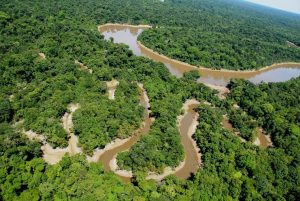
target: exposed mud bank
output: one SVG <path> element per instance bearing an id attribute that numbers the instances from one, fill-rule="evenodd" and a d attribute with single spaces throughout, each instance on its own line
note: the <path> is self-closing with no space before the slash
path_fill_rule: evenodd
<path id="1" fill-rule="evenodd" d="M 138 36 L 146 29 L 151 28 L 151 26 L 135 26 L 123 24 L 106 24 L 98 27 L 100 32 L 103 34 L 105 39 L 114 38 L 114 42 L 119 43 L 126 43 L 136 56 L 144 56 L 156 61 L 164 63 L 165 65 L 172 74 L 178 77 L 182 76 L 184 72 L 195 70 L 199 70 L 201 76 L 199 82 L 212 84 L 226 86 L 230 79 L 235 78 L 240 78 L 249 80 L 254 83 L 267 82 L 283 82 L 300 75 L 300 63 L 290 62 L 281 63 L 275 64 L 261 68 L 257 70 L 241 70 L 237 71 L 224 69 L 218 70 L 201 66 L 194 66 L 187 63 L 176 60 L 160 54 L 145 46 L 138 40 Z"/>
<path id="2" fill-rule="evenodd" d="M 226 95 L 230 93 L 230 91 L 227 87 L 223 86 L 219 86 L 211 84 L 205 83 L 205 85 L 212 89 L 216 90 L 220 93 L 218 93 L 218 97 L 222 100 L 226 99 Z"/>
<path id="3" fill-rule="evenodd" d="M 99 161 L 104 165 L 104 169 L 107 171 L 112 171 L 116 174 L 120 176 L 124 181 L 130 181 L 133 175 L 131 171 L 122 170 L 118 167 L 116 158 L 119 153 L 129 150 L 140 138 L 141 135 L 148 133 L 152 124 L 154 120 L 154 119 L 149 117 L 149 115 L 151 111 L 149 110 L 150 106 L 149 99 L 147 94 L 142 84 L 139 83 L 138 85 L 140 92 L 140 103 L 144 108 L 144 120 L 141 125 L 141 127 L 133 133 L 131 137 L 122 140 L 118 139 L 111 143 L 107 145 L 104 149 L 104 151 L 100 150 L 99 150 L 95 152 L 93 157 L 92 157 L 94 160 L 98 158 L 98 162 Z"/>
<path id="4" fill-rule="evenodd" d="M 46 60 L 46 55 L 43 53 L 38 53 L 39 57 L 44 60 L 45 58 Z"/>
<path id="5" fill-rule="evenodd" d="M 197 146 L 196 142 L 192 137 L 196 130 L 198 124 L 198 120 L 199 114 L 194 111 L 194 107 L 200 104 L 197 100 L 193 99 L 186 101 L 181 109 L 184 110 L 184 114 L 177 117 L 177 125 L 180 132 L 181 138 L 181 142 L 184 148 L 185 153 L 185 157 L 183 161 L 176 168 L 166 167 L 162 174 L 157 174 L 152 172 L 147 175 L 146 179 L 152 179 L 156 181 L 160 181 L 164 179 L 167 175 L 175 174 L 178 178 L 185 179 L 190 178 L 191 174 L 196 172 L 200 168 L 201 164 L 201 157 L 200 150 Z"/>
<path id="6" fill-rule="evenodd" d="M 79 65 L 81 70 L 89 72 L 91 75 L 93 71 L 91 70 L 93 69 L 90 69 L 82 63 L 77 60 L 75 60 L 75 64 Z"/>
<path id="7" fill-rule="evenodd" d="M 119 84 L 120 83 L 116 80 L 111 80 L 113 81 L 106 82 L 106 83 L 108 90 L 108 96 L 110 100 L 114 100 L 115 98 L 115 93 L 116 89 Z"/>
<path id="8" fill-rule="evenodd" d="M 64 116 L 62 117 L 62 121 L 63 127 L 68 134 L 70 138 L 69 137 L 68 147 L 64 148 L 55 148 L 55 149 L 48 143 L 46 138 L 42 135 L 35 132 L 31 130 L 22 132 L 31 140 L 36 140 L 42 143 L 41 149 L 43 152 L 43 157 L 46 162 L 50 164 L 55 164 L 59 162 L 63 157 L 68 152 L 71 156 L 79 153 L 83 153 L 80 147 L 78 147 L 78 137 L 74 135 L 73 130 L 73 124 L 72 120 L 73 114 L 80 106 L 79 104 L 70 104 L 69 107 L 70 113 L 66 112 Z"/>
<path id="9" fill-rule="evenodd" d="M 106 23 L 108 24 L 99 25 L 98 27 L 98 31 L 101 32 L 105 29 L 111 27 L 111 26 L 118 27 L 123 27 L 138 28 L 152 28 L 152 26 L 148 25 L 133 25 L 127 24 L 111 23 Z"/>
<path id="10" fill-rule="evenodd" d="M 256 128 L 256 134 L 257 136 L 254 142 L 253 143 L 253 144 L 262 148 L 265 148 L 273 146 L 272 139 L 271 141 L 271 137 L 270 135 L 266 135 L 263 129 L 261 128 Z"/>
<path id="11" fill-rule="evenodd" d="M 255 129 L 256 133 L 256 137 L 252 144 L 258 146 L 262 148 L 266 148 L 272 146 L 273 146 L 272 140 L 270 135 L 266 135 L 263 130 L 262 128 L 257 128 Z M 241 141 L 245 143 L 246 141 L 245 139 L 241 137 L 240 132 L 235 131 L 235 130 L 232 125 L 229 121 L 227 115 L 223 115 L 223 117 L 222 124 L 224 128 L 234 133 Z"/>

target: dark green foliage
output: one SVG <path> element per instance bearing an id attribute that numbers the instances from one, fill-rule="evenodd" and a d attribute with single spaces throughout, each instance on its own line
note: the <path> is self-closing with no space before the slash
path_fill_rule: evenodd
<path id="1" fill-rule="evenodd" d="M 79 137 L 80 143 L 88 153 L 92 154 L 93 150 L 97 148 L 102 148 L 116 138 L 120 138 L 123 139 L 129 137 L 140 126 L 143 109 L 139 104 L 137 84 L 129 84 L 122 80 L 116 91 L 116 100 L 112 101 L 108 100 L 107 96 L 104 97 L 97 94 L 97 86 L 94 92 L 91 88 L 83 94 L 81 92 L 81 107 L 74 115 L 75 132 Z"/>
<path id="2" fill-rule="evenodd" d="M 262 84 L 258 86 L 243 80 L 233 80 L 230 84 L 231 92 L 229 97 L 240 105 L 242 109 L 255 118 L 260 123 L 267 133 L 271 134 L 272 139 L 276 149 L 271 149 L 267 152 L 271 155 L 270 163 L 272 166 L 275 178 L 278 183 L 277 189 L 281 194 L 291 193 L 290 199 L 295 200 L 298 195 L 294 193 L 300 190 L 291 183 L 298 183 L 300 177 L 299 170 L 300 161 L 299 158 L 300 143 L 299 138 L 299 130 L 300 120 L 299 122 L 300 107 L 299 96 L 300 78 L 297 78 L 284 83 Z"/>
<path id="3" fill-rule="evenodd" d="M 200 74 L 198 70 L 192 70 L 194 71 L 186 72 L 184 73 L 183 78 L 184 79 L 195 81 L 200 78 Z"/>
<path id="4" fill-rule="evenodd" d="M 2 98 L 0 98 L 0 123 L 5 121 L 7 122 L 11 120 L 13 116 L 13 111 L 10 104 L 9 100 Z"/>
<path id="5" fill-rule="evenodd" d="M 257 126 L 258 126 L 256 122 L 244 112 L 242 110 L 236 109 L 238 110 L 234 110 L 229 113 L 229 121 L 233 126 L 239 132 L 241 137 L 248 141 L 252 141 L 251 142 L 255 139 L 256 135 L 256 130 Z"/>
<path id="6" fill-rule="evenodd" d="M 250 69 L 256 69 L 276 63 L 292 61 L 296 62 L 300 62 L 300 49 L 288 45 L 287 41 L 300 41 L 300 17 L 283 13 L 282 14 L 274 12 L 271 15 L 271 10 L 253 9 L 254 5 L 233 1 L 208 1 L 210 0 L 194 1 L 184 0 L 174 4 L 178 6 L 172 9 L 172 17 L 169 16 L 165 18 L 172 18 L 176 23 L 171 20 L 159 23 L 159 27 L 144 31 L 139 38 L 143 44 L 157 52 L 178 60 L 197 66 L 202 66 L 217 69 L 243 70 Z"/>
<path id="7" fill-rule="evenodd" d="M 295 79 L 285 83 L 263 84 L 257 86 L 247 81 L 239 80 L 233 80 L 230 84 L 231 92 L 229 97 L 240 105 L 242 109 L 255 118 L 259 120 L 258 121 L 268 133 L 271 133 L 275 143 L 279 140 L 277 146 L 284 146 L 281 142 L 284 138 L 290 137 L 294 138 L 299 136 L 299 126 L 300 121 L 299 116 L 300 112 L 299 110 L 300 106 L 299 97 L 300 78 Z"/>
<path id="8" fill-rule="evenodd" d="M 300 191 L 299 174 L 299 131 L 299 93 L 299 78 L 286 83 L 254 85 L 248 82 L 237 80 L 231 82 L 231 93 L 228 101 L 221 101 L 205 86 L 193 81 L 199 77 L 195 72 L 187 73 L 181 80 L 171 76 L 165 67 L 148 59 L 134 56 L 126 46 L 105 41 L 96 29 L 96 25 L 108 22 L 131 23 L 135 24 L 146 23 L 163 26 L 182 27 L 197 28 L 200 22 L 209 26 L 216 21 L 212 31 L 216 32 L 221 22 L 225 25 L 233 25 L 232 16 L 237 14 L 234 9 L 219 9 L 219 1 L 201 1 L 205 5 L 212 4 L 200 8 L 198 4 L 192 7 L 188 0 L 174 1 L 133 0 L 125 1 L 114 0 L 58 1 L 11 1 L 5 0 L 1 2 L 0 21 L 0 101 L 0 200 L 175 200 L 299 200 Z M 139 95 L 136 82 L 143 83 L 150 99 L 151 115 L 155 120 L 148 134 L 143 136 L 131 149 L 117 156 L 119 164 L 122 168 L 131 169 L 135 174 L 134 183 L 125 184 L 112 173 L 104 173 L 101 164 L 96 163 L 88 164 L 84 155 L 66 156 L 57 165 L 48 165 L 42 160 L 41 143 L 29 141 L 18 129 L 30 129 L 46 136 L 48 141 L 55 146 L 66 147 L 68 137 L 61 124 L 61 119 L 70 103 L 78 103 L 82 106 L 75 112 L 73 118 L 75 133 L 79 135 L 79 141 L 85 152 L 89 154 L 96 148 L 101 148 L 115 138 L 126 138 L 141 125 L 143 108 L 139 104 Z M 158 185 L 153 181 L 146 181 L 144 177 L 148 171 L 160 171 L 167 166 L 176 167 L 183 158 L 183 152 L 176 123 L 182 104 L 189 98 L 211 102 L 212 106 L 199 106 L 199 124 L 195 137 L 202 154 L 203 167 L 187 181 L 182 181 L 171 175 Z M 244 34 L 253 36 L 252 40 L 260 38 L 274 40 L 274 36 L 278 37 L 279 49 L 284 45 L 280 43 L 284 37 L 298 45 L 298 18 L 294 17 L 295 23 L 290 23 L 291 17 L 268 13 L 268 21 L 256 22 L 256 18 L 250 17 L 252 23 L 274 24 L 274 35 L 268 28 L 242 29 L 233 32 L 250 31 Z M 220 123 L 224 112 L 229 113 L 233 122 L 241 130 L 246 130 L 244 137 L 251 139 L 252 119 L 272 135 L 275 147 L 264 150 L 247 143 L 242 144 L 236 136 L 222 128 Z M 105 82 L 115 78 L 121 83 L 117 88 L 115 101 L 108 100 Z M 78 60 L 93 70 L 92 74 L 82 70 L 73 61 Z M 263 15 L 259 8 L 246 7 L 236 2 L 243 9 Z M 229 108 L 234 101 L 241 106 L 242 110 L 230 112 Z M 195 12 L 203 14 L 200 21 L 194 18 Z M 282 36 L 278 32 L 278 27 L 286 27 L 291 33 L 286 33 L 286 28 L 282 28 Z M 41 52 L 45 53 L 47 59 L 42 59 L 37 55 Z M 14 125 L 20 120 L 24 120 L 23 124 Z M 192 47 L 188 51 L 197 52 Z M 227 30 L 233 30 L 232 26 Z"/>
<path id="9" fill-rule="evenodd" d="M 243 70 L 252 69 L 256 69 L 277 63 L 284 62 L 293 61 L 297 62 L 300 61 L 300 48 L 291 48 L 284 43 L 287 38 L 282 38 L 280 43 L 276 42 L 276 37 L 272 42 L 271 38 L 276 36 L 275 34 L 272 36 L 267 36 L 270 38 L 249 38 L 249 36 L 253 36 L 252 32 L 242 36 L 240 33 L 231 33 L 227 30 L 221 30 L 220 32 L 208 31 L 202 28 L 178 28 L 166 27 L 166 28 L 147 29 L 139 38 L 146 46 L 172 58 L 178 60 L 197 66 L 202 66 L 217 69 Z M 223 35 L 225 31 L 229 35 Z"/>

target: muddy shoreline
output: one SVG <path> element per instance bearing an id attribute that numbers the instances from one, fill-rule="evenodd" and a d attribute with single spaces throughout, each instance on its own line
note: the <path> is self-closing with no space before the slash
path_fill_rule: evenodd
<path id="1" fill-rule="evenodd" d="M 142 26 L 137 25 L 115 24 L 109 23 L 111 24 L 100 25 L 98 29 L 102 34 L 107 41 L 112 37 L 115 43 L 123 43 L 129 46 L 129 50 L 130 48 L 136 56 L 143 56 L 158 62 L 163 62 L 170 72 L 172 74 L 177 77 L 181 77 L 184 73 L 193 70 L 199 70 L 201 76 L 198 81 L 206 84 L 210 84 L 218 86 L 226 86 L 230 80 L 230 79 L 235 78 L 245 79 L 249 80 L 254 83 L 258 84 L 263 81 L 264 82 L 284 82 L 290 79 L 295 77 L 300 76 L 300 63 L 292 62 L 278 63 L 270 66 L 266 66 L 257 70 L 237 70 L 239 71 L 223 69 L 218 70 L 201 66 L 194 66 L 184 62 L 176 60 L 160 54 L 145 46 L 138 40 L 138 36 L 146 29 L 151 28 L 151 26 L 141 25 Z"/>
<path id="2" fill-rule="evenodd" d="M 300 68 L 300 63 L 296 62 L 287 62 L 277 63 L 257 69 L 249 70 L 233 70 L 223 69 L 217 70 L 219 69 L 214 69 L 202 66 L 195 66 L 188 63 L 177 60 L 161 54 L 147 47 L 139 41 L 137 41 L 138 45 L 143 49 L 148 52 L 150 52 L 155 55 L 167 60 L 171 61 L 171 62 L 179 64 L 187 67 L 192 69 L 193 70 L 197 70 L 209 72 L 220 72 L 229 73 L 246 74 L 250 74 L 248 75 L 259 73 L 257 72 L 262 72 L 267 71 L 271 69 L 285 66 L 291 67 L 295 67 Z"/>
<path id="3" fill-rule="evenodd" d="M 80 108 L 80 104 L 71 104 L 67 107 L 70 111 L 70 113 L 66 112 L 62 118 L 61 119 L 63 128 L 64 128 L 67 133 L 69 137 L 68 146 L 65 148 L 59 148 L 59 147 L 54 149 L 47 141 L 46 137 L 31 130 L 27 131 L 23 130 L 23 132 L 27 137 L 30 140 L 36 140 L 42 143 L 41 149 L 43 152 L 43 159 L 48 163 L 52 165 L 57 163 L 63 158 L 66 153 L 68 153 L 72 156 L 77 154 L 82 153 L 82 149 L 78 146 L 78 137 L 74 135 L 73 128 L 73 122 L 72 120 L 73 114 L 76 110 Z"/>
<path id="4" fill-rule="evenodd" d="M 112 81 L 106 82 L 106 84 L 108 91 L 108 97 L 110 100 L 114 100 L 115 98 L 115 93 L 116 89 L 119 84 L 119 83 L 118 81 L 113 79 Z"/>
<path id="5" fill-rule="evenodd" d="M 146 134 L 149 132 L 151 124 L 155 120 L 149 117 L 150 112 L 152 112 L 148 109 L 150 108 L 149 99 L 147 94 L 142 84 L 139 83 L 138 85 L 140 92 L 140 105 L 144 107 L 144 119 L 139 129 L 136 130 L 131 136 L 131 137 L 121 140 L 117 140 L 118 143 L 111 143 L 107 146 L 104 149 L 104 151 L 100 151 L 95 154 L 99 157 L 93 157 L 96 159 L 104 165 L 104 170 L 107 171 L 112 171 L 119 176 L 124 181 L 130 181 L 133 175 L 131 171 L 122 170 L 118 167 L 117 162 L 117 155 L 120 153 L 128 150 L 140 139 L 141 135 Z"/>
<path id="6" fill-rule="evenodd" d="M 190 68 L 202 70 L 202 71 L 221 72 L 235 73 L 242 74 L 240 73 L 247 74 L 251 74 L 259 72 L 267 71 L 273 68 L 282 67 L 282 66 L 295 67 L 300 67 L 300 62 L 296 62 L 288 61 L 279 63 L 275 63 L 271 65 L 259 68 L 260 69 L 246 70 L 239 70 L 217 69 L 213 69 L 208 67 L 202 66 L 197 66 L 184 62 L 174 59 L 159 53 L 145 46 L 141 41 L 137 41 L 138 45 L 143 49 L 154 54 L 170 61 L 175 62 L 181 65 L 184 65 Z M 105 23 L 107 24 L 99 25 L 98 28 L 99 32 L 103 32 L 104 30 L 103 29 L 113 26 L 123 27 L 128 28 L 138 28 L 145 29 L 152 28 L 152 26 L 150 25 L 132 25 L 128 24 L 110 23 Z"/>
<path id="7" fill-rule="evenodd" d="M 152 28 L 152 26 L 150 25 L 135 25 L 127 24 L 111 23 L 105 23 L 107 24 L 99 25 L 98 27 L 98 31 L 101 32 L 101 28 L 102 29 L 112 26 L 126 27 L 137 28 Z"/>
<path id="8" fill-rule="evenodd" d="M 200 149 L 197 145 L 195 141 L 192 137 L 196 131 L 196 129 L 199 123 L 198 120 L 199 114 L 193 111 L 194 107 L 200 104 L 196 99 L 191 99 L 186 101 L 183 105 L 182 110 L 184 110 L 184 114 L 177 117 L 177 126 L 180 131 L 181 138 L 181 142 L 184 148 L 185 156 L 183 161 L 181 161 L 179 165 L 175 168 L 167 167 L 164 169 L 163 173 L 159 174 L 152 172 L 148 173 L 147 179 L 152 179 L 156 181 L 161 181 L 167 176 L 174 174 L 181 179 L 186 179 L 190 177 L 192 173 L 195 173 L 201 166 L 201 158 Z M 186 127 L 183 123 L 189 122 L 191 124 Z"/>

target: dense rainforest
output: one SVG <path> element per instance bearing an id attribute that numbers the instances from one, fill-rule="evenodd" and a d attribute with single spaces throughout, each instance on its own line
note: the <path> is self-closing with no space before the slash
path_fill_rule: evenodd
<path id="1" fill-rule="evenodd" d="M 109 22 L 139 24 L 149 24 L 161 27 L 195 27 L 198 21 L 189 22 L 188 17 L 194 17 L 194 8 L 191 8 L 191 2 L 195 3 L 195 9 L 202 7 L 204 19 L 209 18 L 208 24 L 214 21 L 230 25 L 230 20 L 221 22 L 222 15 L 234 16 L 237 11 L 224 9 L 216 10 L 215 6 L 224 1 L 174 1 L 132 0 L 124 1 L 86 0 L 78 1 L 66 0 L 34 1 L 3 0 L 0 10 L 0 178 L 0 200 L 181 200 L 299 200 L 300 190 L 300 155 L 299 100 L 300 78 L 283 83 L 255 85 L 247 81 L 233 79 L 229 85 L 231 92 L 225 100 L 219 100 L 216 91 L 210 89 L 203 84 L 194 82 L 199 76 L 196 72 L 187 73 L 179 79 L 171 75 L 163 64 L 154 62 L 146 58 L 135 56 L 126 45 L 105 41 L 97 29 L 97 25 Z M 172 175 L 159 183 L 144 178 L 148 171 L 160 171 L 167 166 L 176 167 L 184 157 L 184 151 L 181 144 L 176 119 L 181 113 L 182 104 L 191 97 L 202 103 L 195 109 L 199 114 L 199 124 L 194 137 L 202 155 L 203 166 L 187 180 L 181 180 Z M 88 163 L 84 154 L 91 155 L 96 148 L 100 149 L 116 138 L 124 139 L 139 127 L 142 121 L 143 109 L 139 104 L 139 91 L 136 83 L 143 83 L 150 100 L 151 115 L 155 120 L 149 132 L 145 135 L 128 151 L 118 155 L 119 165 L 135 173 L 131 183 L 125 183 L 112 172 L 105 172 L 101 163 Z M 69 138 L 61 123 L 61 118 L 68 109 L 69 103 L 78 103 L 81 107 L 73 113 L 74 132 L 79 138 L 79 143 L 85 153 L 72 156 L 66 155 L 60 162 L 54 165 L 47 164 L 43 159 L 42 144 L 36 141 L 30 141 L 24 134 L 23 130 L 32 130 L 45 136 L 52 147 L 66 147 Z M 266 15 L 273 25 L 274 31 L 281 29 L 284 36 L 276 34 L 279 38 L 286 37 L 295 44 L 299 44 L 298 25 L 286 20 L 284 16 L 270 13 L 263 14 L 263 10 L 250 7 L 236 1 L 234 5 L 259 15 Z M 265 149 L 253 145 L 253 130 L 255 126 L 260 126 L 271 135 L 274 145 Z M 221 122 L 225 113 L 247 141 L 243 143 L 230 131 L 222 127 Z M 108 100 L 106 82 L 114 79 L 119 81 L 114 100 Z M 93 72 L 82 70 L 75 60 L 80 61 Z M 233 104 L 239 104 L 240 110 L 233 110 Z M 212 17 L 220 12 L 219 20 Z M 241 124 L 240 119 L 247 123 Z M 45 57 L 38 54 L 43 53 Z"/>
<path id="2" fill-rule="evenodd" d="M 229 1 L 212 1 L 208 0 L 196 1 L 182 0 L 175 3 L 180 5 L 172 11 L 172 20 L 168 23 L 163 22 L 155 28 L 144 31 L 139 38 L 142 43 L 155 51 L 171 58 L 185 62 L 193 65 L 217 69 L 242 70 L 254 70 L 277 63 L 286 62 L 300 62 L 300 48 L 290 44 L 300 44 L 300 16 L 291 14 L 282 13 L 283 17 L 276 12 L 272 13 L 266 7 L 263 13 L 252 4 Z M 178 23 L 172 23 L 174 21 Z"/>

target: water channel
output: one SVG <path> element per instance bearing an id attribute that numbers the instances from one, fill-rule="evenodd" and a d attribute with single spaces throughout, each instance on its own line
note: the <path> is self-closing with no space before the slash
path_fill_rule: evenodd
<path id="1" fill-rule="evenodd" d="M 257 71 L 240 71 L 218 70 L 214 70 L 206 68 L 197 68 L 193 66 L 186 63 L 171 59 L 165 56 L 159 54 L 146 47 L 137 40 L 138 36 L 146 29 L 150 27 L 144 26 L 134 26 L 126 25 L 110 24 L 106 24 L 108 25 L 99 26 L 99 31 L 101 32 L 105 39 L 110 40 L 108 39 L 113 38 L 115 43 L 123 43 L 129 46 L 135 55 L 140 56 L 144 56 L 156 61 L 164 63 L 171 73 L 177 77 L 181 77 L 183 73 L 192 70 L 199 69 L 201 75 L 200 82 L 205 83 L 222 86 L 226 85 L 231 78 L 243 78 L 249 80 L 254 83 L 267 82 L 283 82 L 299 76 L 300 76 L 300 64 L 292 63 L 278 64 L 268 67 L 262 69 Z"/>

